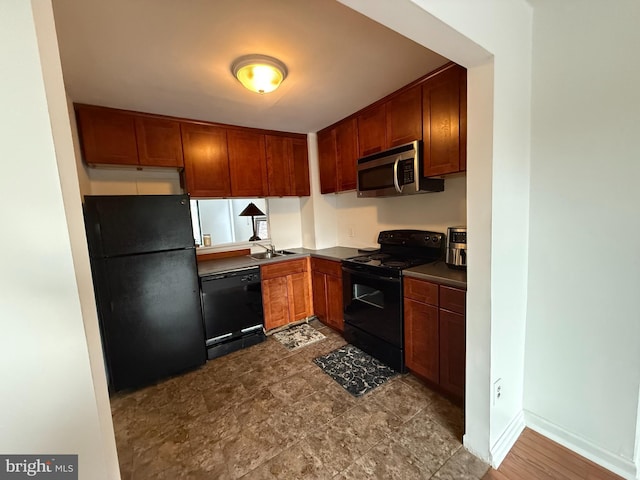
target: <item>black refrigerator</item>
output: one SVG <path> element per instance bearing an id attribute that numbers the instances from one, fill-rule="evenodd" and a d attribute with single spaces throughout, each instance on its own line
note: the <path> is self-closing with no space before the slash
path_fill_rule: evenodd
<path id="1" fill-rule="evenodd" d="M 189 197 L 185 195 L 148 195 L 144 196 L 85 196 L 84 214 L 100 327 L 110 386 L 112 391 L 139 387 L 206 363 L 206 350 Z"/>

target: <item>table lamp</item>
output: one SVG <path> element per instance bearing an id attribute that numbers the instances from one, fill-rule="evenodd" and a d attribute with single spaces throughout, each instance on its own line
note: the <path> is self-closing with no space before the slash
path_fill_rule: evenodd
<path id="1" fill-rule="evenodd" d="M 250 216 L 252 224 L 253 230 L 253 236 L 248 241 L 257 241 L 262 240 L 257 236 L 256 229 L 256 225 L 254 219 L 255 216 L 264 216 L 265 214 L 251 201 L 247 206 L 238 216 Z"/>

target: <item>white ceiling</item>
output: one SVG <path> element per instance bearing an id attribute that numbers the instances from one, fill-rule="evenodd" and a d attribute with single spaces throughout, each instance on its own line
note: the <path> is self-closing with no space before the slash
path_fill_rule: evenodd
<path id="1" fill-rule="evenodd" d="M 301 133 L 314 132 L 354 112 L 445 63 L 446 59 L 333 0 L 53 0 L 63 71 L 67 91 L 72 101 L 231 124 Z M 277 57 L 287 65 L 290 74 L 277 91 L 262 96 L 244 89 L 229 71 L 234 58 L 251 53 L 258 53 Z"/>

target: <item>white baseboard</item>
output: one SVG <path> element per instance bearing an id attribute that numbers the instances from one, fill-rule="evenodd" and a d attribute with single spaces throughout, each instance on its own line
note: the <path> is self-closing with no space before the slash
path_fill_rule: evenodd
<path id="1" fill-rule="evenodd" d="M 511 421 L 500 437 L 492 447 L 490 452 L 491 460 L 491 464 L 494 469 L 497 469 L 513 446 L 516 442 L 525 427 L 525 419 L 522 411 L 520 411 Z"/>
<path id="2" fill-rule="evenodd" d="M 525 410 L 524 415 L 526 426 L 565 447 L 628 480 L 633 480 L 640 477 L 635 476 L 640 474 L 637 470 L 633 460 L 623 458 L 612 453 L 582 438 L 577 436 L 531 412 Z"/>

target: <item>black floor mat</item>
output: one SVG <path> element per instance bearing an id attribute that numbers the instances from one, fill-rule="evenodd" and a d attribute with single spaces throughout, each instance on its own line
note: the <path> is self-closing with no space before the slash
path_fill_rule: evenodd
<path id="1" fill-rule="evenodd" d="M 386 365 L 350 344 L 348 344 L 323 356 L 315 358 L 314 362 L 328 375 L 354 396 L 358 397 L 381 385 L 398 373 Z"/>

